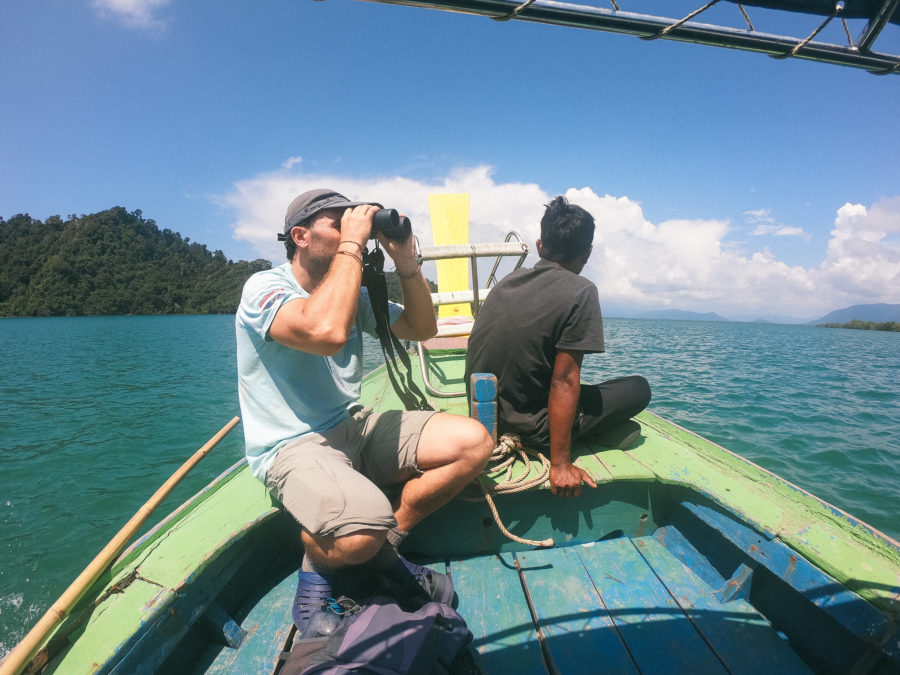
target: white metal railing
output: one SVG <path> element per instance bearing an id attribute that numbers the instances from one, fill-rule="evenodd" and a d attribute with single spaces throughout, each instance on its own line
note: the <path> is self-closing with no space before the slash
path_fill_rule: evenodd
<path id="1" fill-rule="evenodd" d="M 473 316 L 477 316 L 481 303 L 496 280 L 495 276 L 500 260 L 504 257 L 518 256 L 514 270 L 520 267 L 528 253 L 528 247 L 517 232 L 510 232 L 503 243 L 462 244 L 439 246 L 426 246 L 419 249 L 418 257 L 420 262 L 454 259 L 469 259 L 471 267 L 472 289 L 468 290 L 432 293 L 432 299 L 434 306 L 465 303 L 471 303 Z M 479 289 L 477 259 L 488 257 L 496 258 L 485 288 Z"/>
<path id="2" fill-rule="evenodd" d="M 467 290 L 431 293 L 434 307 L 451 304 L 470 304 L 472 308 L 472 316 L 476 317 L 481 304 L 496 281 L 496 273 L 501 259 L 505 257 L 518 257 L 513 271 L 522 265 L 528 253 L 528 247 L 517 232 L 509 232 L 503 243 L 480 243 L 422 247 L 418 253 L 419 262 L 455 259 L 470 259 L 471 270 L 472 289 Z M 465 391 L 455 392 L 443 392 L 433 386 L 429 379 L 426 358 L 426 350 L 421 342 L 417 342 L 416 346 L 425 387 L 431 395 L 440 398 L 451 398 L 465 395 Z M 439 325 L 437 337 L 462 337 L 471 334 L 472 321 L 464 323 Z M 477 259 L 488 257 L 496 257 L 485 288 L 479 288 Z"/>

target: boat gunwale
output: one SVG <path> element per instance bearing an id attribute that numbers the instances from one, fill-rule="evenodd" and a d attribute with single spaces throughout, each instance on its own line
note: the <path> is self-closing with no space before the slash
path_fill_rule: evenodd
<path id="1" fill-rule="evenodd" d="M 794 490 L 826 507 L 835 514 L 847 520 L 854 528 L 860 526 L 876 537 L 884 540 L 900 552 L 900 542 L 889 535 L 818 496 L 799 486 L 787 479 L 733 451 L 726 448 L 700 435 L 648 410 L 645 414 L 652 415 L 655 419 L 677 428 L 678 430 L 714 447 L 718 450 L 782 483 Z M 770 529 L 769 533 L 777 537 L 779 533 Z"/>
<path id="2" fill-rule="evenodd" d="M 128 545 L 116 559 L 113 563 L 111 569 L 115 569 L 117 565 L 124 566 L 128 564 L 130 556 L 150 541 L 162 535 L 165 530 L 172 527 L 189 513 L 191 509 L 216 492 L 238 475 L 242 466 L 247 464 L 246 457 L 239 460 L 223 471 L 197 492 L 192 495 L 164 517 L 145 533 Z"/>

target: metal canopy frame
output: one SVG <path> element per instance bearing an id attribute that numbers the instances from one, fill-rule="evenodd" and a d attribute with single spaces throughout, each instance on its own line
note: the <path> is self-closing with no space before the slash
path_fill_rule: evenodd
<path id="1" fill-rule="evenodd" d="M 851 17 L 867 19 L 867 24 L 857 39 L 852 39 L 845 19 L 842 15 L 845 5 L 844 0 L 838 0 L 831 12 L 811 34 L 796 37 L 766 33 L 755 29 L 744 5 L 754 5 L 754 0 L 743 4 L 728 0 L 746 23 L 746 29 L 696 22 L 691 20 L 720 1 L 711 0 L 681 19 L 624 11 L 619 7 L 630 0 L 610 0 L 612 8 L 547 0 L 373 0 L 366 0 L 383 4 L 404 5 L 481 15 L 500 21 L 517 20 L 635 35 L 646 40 L 665 39 L 765 53 L 775 58 L 798 58 L 864 69 L 874 74 L 895 74 L 900 72 L 900 54 L 874 52 L 874 44 L 900 6 L 900 0 L 880 0 L 871 15 L 861 12 L 859 3 L 854 4 Z M 847 45 L 818 41 L 817 37 L 830 22 L 837 19 L 842 23 L 847 39 Z M 766 8 L 799 16 L 797 11 L 775 7 L 779 2 L 764 2 Z"/>

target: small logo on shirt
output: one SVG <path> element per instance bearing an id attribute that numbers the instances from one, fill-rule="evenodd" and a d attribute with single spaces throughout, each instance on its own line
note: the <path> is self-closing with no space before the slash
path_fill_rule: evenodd
<path id="1" fill-rule="evenodd" d="M 279 300 L 287 295 L 284 288 L 280 288 L 273 291 L 263 298 L 259 305 L 261 309 L 265 310 L 270 308 Z"/>

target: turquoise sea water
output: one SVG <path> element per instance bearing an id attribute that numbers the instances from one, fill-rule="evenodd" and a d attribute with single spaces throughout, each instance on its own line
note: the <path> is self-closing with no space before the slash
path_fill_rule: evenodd
<path id="1" fill-rule="evenodd" d="M 0 654 L 9 651 L 115 533 L 189 456 L 238 412 L 232 316 L 35 319 L 0 319 Z M 586 358 L 585 380 L 597 381 L 636 372 L 647 376 L 654 391 L 651 410 L 764 466 L 896 538 L 900 530 L 900 334 L 779 325 L 610 319 L 606 320 L 607 353 Z M 203 461 L 156 513 L 161 517 L 242 456 L 241 432 L 237 429 Z M 377 365 L 378 347 L 368 349 L 367 369 Z"/>

